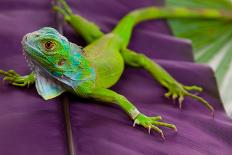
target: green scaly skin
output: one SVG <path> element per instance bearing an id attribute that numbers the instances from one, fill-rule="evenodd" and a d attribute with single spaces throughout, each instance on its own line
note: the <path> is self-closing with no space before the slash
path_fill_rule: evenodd
<path id="1" fill-rule="evenodd" d="M 220 20 L 232 20 L 232 14 L 229 12 L 211 9 L 194 9 L 182 8 L 152 7 L 144 8 L 133 11 L 124 17 L 113 30 L 111 33 L 104 34 L 97 25 L 87 20 L 79 15 L 75 15 L 64 0 L 59 0 L 63 7 L 53 6 L 53 9 L 63 15 L 66 22 L 79 34 L 85 39 L 88 44 L 84 49 L 85 52 L 83 56 L 91 65 L 95 69 L 96 78 L 92 82 L 87 81 L 76 87 L 74 89 L 75 94 L 82 97 L 117 104 L 131 117 L 134 122 L 134 126 L 137 124 L 142 126 L 148 129 L 149 133 L 151 129 L 157 132 L 164 138 L 163 132 L 158 126 L 163 126 L 176 130 L 175 125 L 158 121 L 162 119 L 160 116 L 153 117 L 149 117 L 139 112 L 139 110 L 129 101 L 123 96 L 109 89 L 113 85 L 118 81 L 124 69 L 124 63 L 131 66 L 144 68 L 146 70 L 163 86 L 169 91 L 165 95 L 167 98 L 172 97 L 174 101 L 178 97 L 180 109 L 185 96 L 189 96 L 199 101 L 213 113 L 214 109 L 209 103 L 202 98 L 189 92 L 190 91 L 197 91 L 201 92 L 202 88 L 194 85 L 192 86 L 185 86 L 177 81 L 160 66 L 149 58 L 142 54 L 139 54 L 127 48 L 128 43 L 129 43 L 132 31 L 135 25 L 141 22 L 161 18 L 200 18 Z M 12 84 L 18 86 L 25 86 L 34 83 L 36 79 L 35 73 L 34 72 L 26 76 L 21 76 L 12 70 L 7 72 L 1 70 L 0 75 L 5 76 L 4 80 L 8 81 Z M 57 68 L 54 68 L 43 63 L 44 68 L 49 68 L 48 71 L 52 70 L 56 71 Z M 85 69 L 89 69 L 88 64 Z M 37 60 L 42 58 L 33 58 Z"/>

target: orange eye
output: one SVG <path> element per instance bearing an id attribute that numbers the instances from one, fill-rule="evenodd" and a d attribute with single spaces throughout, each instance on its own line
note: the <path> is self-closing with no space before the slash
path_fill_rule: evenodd
<path id="1" fill-rule="evenodd" d="M 48 41 L 44 43 L 44 47 L 48 50 L 52 50 L 54 48 L 55 44 L 53 41 Z"/>

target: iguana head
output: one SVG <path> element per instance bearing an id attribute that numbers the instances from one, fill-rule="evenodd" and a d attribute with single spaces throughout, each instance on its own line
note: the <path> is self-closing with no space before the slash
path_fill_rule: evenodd
<path id="1" fill-rule="evenodd" d="M 27 59 L 29 64 L 36 75 L 36 87 L 40 95 L 47 99 L 55 97 L 64 91 L 64 87 L 68 87 L 74 89 L 81 83 L 87 80 L 94 80 L 95 76 L 93 68 L 91 67 L 89 63 L 83 55 L 82 48 L 68 41 L 65 37 L 58 33 L 55 29 L 49 27 L 46 27 L 34 32 L 26 34 L 23 38 L 22 43 L 24 53 Z M 54 93 L 47 94 L 46 91 L 48 92 L 48 89 Z M 40 90 L 45 88 L 46 86 L 46 90 Z M 50 83 L 46 83 L 47 80 Z M 60 90 L 55 90 L 59 88 Z M 59 91 L 59 93 L 55 92 Z"/>

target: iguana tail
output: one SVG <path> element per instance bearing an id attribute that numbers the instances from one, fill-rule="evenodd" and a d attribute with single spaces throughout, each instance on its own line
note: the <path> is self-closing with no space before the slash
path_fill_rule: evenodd
<path id="1" fill-rule="evenodd" d="M 121 19 L 120 21 L 113 31 L 113 33 L 117 34 L 122 41 L 122 47 L 126 47 L 128 45 L 131 35 L 133 29 L 135 25 L 144 21 L 158 19 L 163 18 L 167 19 L 174 18 L 181 18 L 208 19 L 227 20 L 232 20 L 232 11 L 227 11 L 216 9 L 204 8 L 196 9 L 192 9 L 185 7 L 148 7 L 146 8 L 138 9 L 131 12 Z"/>

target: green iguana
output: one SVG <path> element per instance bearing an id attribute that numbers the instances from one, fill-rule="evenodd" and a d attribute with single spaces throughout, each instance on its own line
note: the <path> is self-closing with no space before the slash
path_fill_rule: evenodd
<path id="1" fill-rule="evenodd" d="M 38 93 L 46 100 L 56 97 L 66 91 L 69 91 L 81 97 L 116 104 L 122 108 L 131 118 L 134 122 L 133 127 L 137 124 L 147 128 L 149 132 L 153 130 L 157 132 L 164 138 L 163 132 L 158 126 L 164 126 L 172 129 L 176 131 L 177 129 L 175 125 L 163 122 L 161 122 L 161 116 L 157 116 L 151 117 L 141 113 L 127 98 L 109 89 L 113 85 L 118 81 L 124 70 L 124 64 L 135 67 L 143 68 L 149 72 L 154 79 L 158 81 L 161 85 L 167 89 L 167 93 L 165 93 L 165 97 L 174 99 L 178 99 L 180 109 L 185 96 L 189 96 L 195 99 L 201 103 L 213 113 L 214 109 L 209 103 L 202 98 L 189 91 L 202 91 L 202 88 L 197 86 L 185 86 L 177 81 L 159 65 L 144 55 L 135 52 L 127 48 L 127 46 L 130 40 L 132 31 L 135 25 L 143 21 L 161 18 L 205 18 L 216 19 L 218 18 L 231 19 L 232 15 L 226 12 L 222 14 L 218 11 L 213 9 L 209 9 L 193 10 L 185 8 L 168 8 L 148 7 L 132 11 L 123 18 L 110 33 L 104 34 L 97 25 L 85 19 L 79 15 L 74 15 L 69 7 L 64 0 L 59 0 L 63 7 L 55 6 L 52 8 L 63 15 L 65 20 L 69 23 L 72 28 L 85 39 L 88 44 L 86 47 L 82 48 L 73 43 L 69 42 L 65 37 L 60 34 L 54 29 L 49 27 L 45 27 L 37 31 L 27 34 L 23 37 L 22 44 L 24 53 L 32 70 L 31 74 L 25 76 L 21 76 L 12 70 L 5 72 L 0 69 L 0 75 L 4 76 L 4 80 L 9 81 L 12 85 L 19 86 L 26 86 L 35 83 Z"/>

